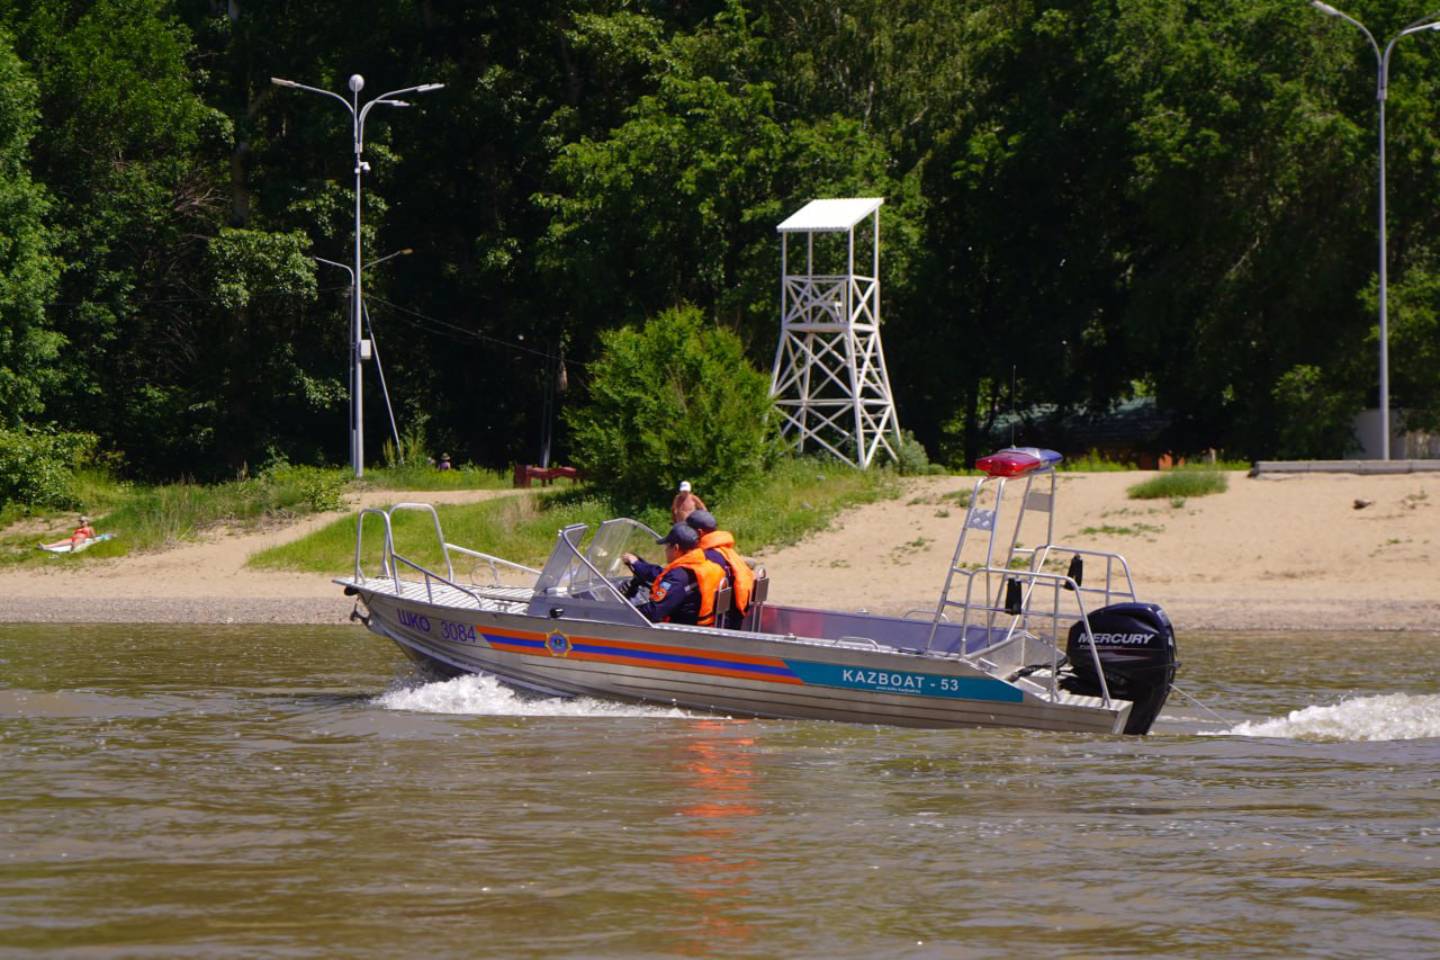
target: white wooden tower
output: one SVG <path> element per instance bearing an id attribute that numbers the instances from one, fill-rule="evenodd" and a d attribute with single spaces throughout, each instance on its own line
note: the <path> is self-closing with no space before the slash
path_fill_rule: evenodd
<path id="1" fill-rule="evenodd" d="M 782 248 L 781 332 L 773 368 L 771 393 L 784 418 L 782 433 L 794 439 L 799 450 L 814 445 L 853 465 L 867 469 L 881 448 L 896 460 L 900 433 L 880 337 L 879 211 L 883 198 L 814 199 L 778 226 Z M 856 274 L 856 227 L 864 234 L 867 225 L 871 247 L 869 276 Z M 804 272 L 790 272 L 789 239 L 803 234 L 805 245 Z M 844 240 L 845 263 L 839 264 L 839 238 Z M 822 265 L 817 266 L 817 233 L 820 240 Z M 825 265 L 834 272 L 816 272 Z"/>

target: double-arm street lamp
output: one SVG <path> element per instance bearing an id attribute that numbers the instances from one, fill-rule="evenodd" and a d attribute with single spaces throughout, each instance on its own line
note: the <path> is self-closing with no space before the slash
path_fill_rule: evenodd
<path id="1" fill-rule="evenodd" d="M 1325 14 L 1345 20 L 1363 32 L 1377 57 L 1377 96 L 1379 116 L 1379 268 L 1378 279 L 1379 341 L 1379 405 L 1382 440 L 1382 459 L 1389 460 L 1391 449 L 1388 361 L 1386 178 L 1385 150 L 1386 146 L 1385 108 L 1387 94 L 1390 57 L 1396 42 L 1403 36 L 1423 31 L 1440 29 L 1440 21 L 1435 13 L 1425 16 L 1407 26 L 1390 39 L 1382 52 L 1373 34 L 1360 22 L 1321 0 L 1310 0 L 1310 5 Z"/>
<path id="2" fill-rule="evenodd" d="M 361 344 L 362 338 L 362 274 L 361 205 L 362 173 L 369 171 L 369 164 L 363 160 L 364 124 L 370 110 L 377 105 L 408 108 L 409 102 L 393 98 L 412 93 L 424 93 L 444 88 L 442 83 L 428 83 L 390 91 L 362 105 L 357 98 L 364 86 L 364 78 L 358 74 L 349 77 L 348 86 L 352 96 L 349 100 L 334 92 L 272 76 L 272 83 L 284 87 L 303 90 L 334 98 L 343 104 L 352 117 L 354 160 L 354 217 L 353 318 L 351 344 L 351 409 L 350 428 L 351 460 L 355 478 L 363 475 L 363 450 L 362 367 Z"/>

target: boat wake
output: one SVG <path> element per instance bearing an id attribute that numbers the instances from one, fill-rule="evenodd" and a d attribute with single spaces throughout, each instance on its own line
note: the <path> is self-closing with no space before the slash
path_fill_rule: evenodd
<path id="1" fill-rule="evenodd" d="M 691 716 L 684 711 L 673 708 L 651 707 L 581 698 L 568 699 L 525 695 L 505 686 L 490 675 L 464 675 L 451 679 L 394 688 L 375 698 L 374 703 L 390 710 L 447 714 L 538 717 L 642 717 L 677 718 Z"/>
<path id="2" fill-rule="evenodd" d="M 1223 735 L 1333 741 L 1378 741 L 1440 738 L 1440 695 L 1389 694 L 1348 700 L 1329 706 L 1312 706 L 1293 711 L 1283 718 L 1244 722 L 1213 735 Z"/>

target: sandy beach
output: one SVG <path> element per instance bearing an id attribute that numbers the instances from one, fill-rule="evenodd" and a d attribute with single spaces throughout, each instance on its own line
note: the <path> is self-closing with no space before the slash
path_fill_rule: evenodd
<path id="1" fill-rule="evenodd" d="M 1179 629 L 1440 630 L 1440 506 L 1440 477 L 1435 474 L 1364 476 L 1345 474 L 1230 474 L 1228 492 L 1172 503 L 1128 499 L 1125 491 L 1150 473 L 1062 474 L 1056 514 L 1056 541 L 1118 552 L 1128 558 L 1142 597 L 1164 605 Z M 0 572 L 0 622 L 343 623 L 352 605 L 326 576 L 251 570 L 244 565 L 251 554 L 314 530 L 343 514 L 325 514 L 259 532 L 214 532 L 200 542 L 116 560 L 80 562 L 61 556 L 45 567 Z M 770 573 L 772 602 L 896 613 L 934 607 L 964 514 L 953 495 L 974 485 L 973 477 L 908 478 L 900 498 L 851 510 L 799 544 L 756 555 Z M 463 502 L 528 493 L 493 490 L 411 494 L 389 491 L 364 495 L 364 505 L 402 501 Z M 1027 526 L 1021 542 L 1038 542 Z"/>

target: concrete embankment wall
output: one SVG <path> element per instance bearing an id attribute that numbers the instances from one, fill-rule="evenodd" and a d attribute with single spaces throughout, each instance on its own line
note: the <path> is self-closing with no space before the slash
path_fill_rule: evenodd
<path id="1" fill-rule="evenodd" d="M 1399 474 L 1433 472 L 1440 472 L 1440 459 L 1406 460 L 1335 460 L 1283 461 L 1256 461 L 1251 470 L 1252 476 L 1270 473 L 1327 473 L 1374 474 Z"/>

